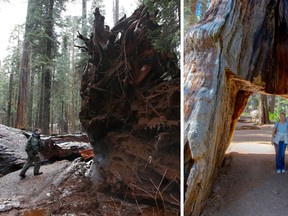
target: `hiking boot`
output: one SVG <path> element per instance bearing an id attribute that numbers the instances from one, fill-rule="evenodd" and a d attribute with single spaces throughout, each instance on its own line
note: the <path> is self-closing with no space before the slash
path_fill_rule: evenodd
<path id="1" fill-rule="evenodd" d="M 41 175 L 44 173 L 42 172 L 37 172 L 39 173 L 34 173 L 34 176 Z"/>
<path id="2" fill-rule="evenodd" d="M 281 172 L 281 170 L 277 170 L 277 173 L 280 174 Z"/>
<path id="3" fill-rule="evenodd" d="M 282 169 L 281 172 L 284 173 L 285 173 L 285 169 Z"/>
<path id="4" fill-rule="evenodd" d="M 27 176 L 25 174 L 21 174 L 19 175 L 21 178 L 25 178 Z"/>

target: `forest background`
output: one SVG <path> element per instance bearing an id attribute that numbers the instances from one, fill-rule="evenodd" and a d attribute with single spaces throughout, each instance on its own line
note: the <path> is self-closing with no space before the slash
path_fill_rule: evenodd
<path id="1" fill-rule="evenodd" d="M 81 77 L 87 62 L 87 53 L 83 51 L 83 42 L 77 38 L 78 32 L 89 38 L 92 31 L 94 9 L 98 7 L 103 15 L 108 18 L 104 23 L 111 28 L 125 13 L 128 17 L 141 4 L 146 4 L 151 10 L 162 9 L 157 18 L 162 20 L 163 32 L 166 32 L 165 44 L 161 38 L 153 38 L 155 48 L 174 50 L 179 49 L 180 40 L 179 35 L 179 28 L 176 24 L 180 13 L 180 2 L 163 0 L 156 3 L 148 0 L 123 1 L 113 0 L 113 5 L 110 9 L 103 0 L 27 0 L 27 7 L 22 9 L 27 11 L 26 22 L 15 25 L 10 33 L 8 45 L 4 56 L 0 63 L 0 123 L 9 126 L 24 129 L 32 129 L 39 126 L 45 134 L 58 133 L 60 134 L 82 132 L 79 114 L 81 107 L 80 87 L 81 83 Z M 17 3 L 13 0 L 0 0 L 0 10 L 6 4 Z M 69 15 L 69 10 L 77 4 L 78 15 Z M 2 30 L 6 22 L 2 20 L 1 28 Z"/>
<path id="2" fill-rule="evenodd" d="M 89 36 L 93 19 L 93 10 L 98 6 L 102 14 L 111 17 L 110 28 L 129 10 L 130 14 L 141 2 L 137 1 L 129 6 L 119 5 L 119 0 L 114 0 L 112 11 L 107 11 L 103 0 L 29 0 L 28 3 L 26 20 L 23 24 L 15 25 L 10 34 L 7 51 L 0 63 L 0 123 L 13 127 L 29 129 L 40 126 L 46 134 L 53 133 L 74 133 L 82 130 L 78 115 L 81 106 L 80 89 L 81 76 L 87 61 L 87 54 L 80 48 L 83 44 L 77 37 L 77 32 Z M 280 112 L 288 112 L 288 100 L 274 95 L 255 95 L 250 96 L 247 107 L 242 116 L 252 116 L 256 109 L 259 119 L 259 124 L 266 124 L 277 120 Z M 211 0 L 184 0 L 184 37 L 189 28 L 202 18 L 209 8 Z M 161 40 L 156 41 L 155 46 L 162 48 L 171 44 L 172 49 L 179 48 L 180 39 L 174 36 L 165 44 L 161 44 Z M 80 15 L 70 15 L 64 11 L 76 2 L 79 6 Z M 172 20 L 170 16 L 172 8 L 167 7 L 166 14 L 162 15 L 166 20 Z M 12 3 L 12 0 L 0 0 L 0 14 L 2 5 Z M 149 1 L 144 2 L 152 7 L 156 7 Z M 163 0 L 158 3 L 165 5 L 168 1 Z M 6 22 L 2 20 L 1 29 Z"/>

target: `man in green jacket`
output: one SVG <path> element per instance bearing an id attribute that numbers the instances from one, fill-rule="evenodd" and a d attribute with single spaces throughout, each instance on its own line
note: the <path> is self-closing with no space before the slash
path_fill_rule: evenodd
<path id="1" fill-rule="evenodd" d="M 26 144 L 25 151 L 27 152 L 28 158 L 21 171 L 19 176 L 22 178 L 25 178 L 26 176 L 25 174 L 26 172 L 32 164 L 34 161 L 34 176 L 43 174 L 40 171 L 39 173 L 41 162 L 39 153 L 41 142 L 40 138 L 41 130 L 42 129 L 36 128 L 28 140 Z"/>

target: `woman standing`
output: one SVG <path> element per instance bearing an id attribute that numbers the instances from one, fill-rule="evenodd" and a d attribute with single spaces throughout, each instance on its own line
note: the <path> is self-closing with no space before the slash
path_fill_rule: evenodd
<path id="1" fill-rule="evenodd" d="M 273 143 L 275 148 L 276 156 L 275 161 L 276 159 L 276 165 L 277 173 L 284 173 L 285 171 L 285 154 L 286 146 L 288 142 L 287 140 L 288 130 L 288 122 L 286 121 L 286 117 L 285 113 L 281 112 L 280 115 L 280 119 L 279 121 L 275 123 L 274 128 L 273 126 L 272 140 L 271 142 Z"/>

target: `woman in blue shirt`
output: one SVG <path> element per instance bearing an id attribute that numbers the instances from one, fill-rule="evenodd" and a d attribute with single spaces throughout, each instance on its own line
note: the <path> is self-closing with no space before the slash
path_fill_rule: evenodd
<path id="1" fill-rule="evenodd" d="M 281 112 L 280 115 L 280 120 L 277 122 L 275 124 L 273 128 L 272 140 L 272 144 L 273 142 L 275 148 L 276 156 L 275 161 L 276 159 L 276 165 L 277 173 L 284 173 L 285 171 L 285 153 L 287 142 L 288 126 L 288 122 L 286 121 L 286 117 L 285 113 Z"/>

